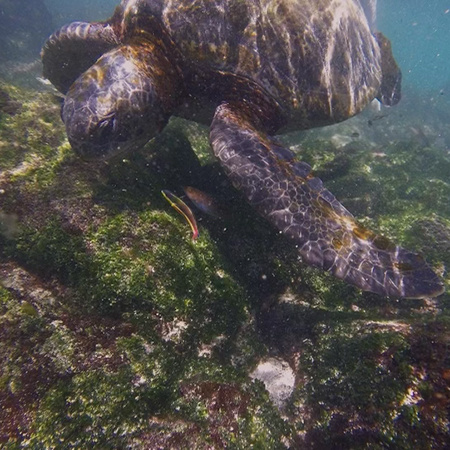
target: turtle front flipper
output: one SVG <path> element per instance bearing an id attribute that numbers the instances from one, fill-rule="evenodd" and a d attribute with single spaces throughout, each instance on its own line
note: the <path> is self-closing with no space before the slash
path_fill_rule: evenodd
<path id="1" fill-rule="evenodd" d="M 64 26 L 51 35 L 47 40 L 42 50 L 41 55 L 43 66 L 43 73 L 44 77 L 49 79 L 56 88 L 61 92 L 65 94 L 71 85 L 79 75 L 89 68 L 100 56 L 118 45 L 118 39 L 112 25 L 105 23 L 96 23 L 74 22 Z"/>
<path id="2" fill-rule="evenodd" d="M 321 180 L 312 175 L 310 166 L 306 163 L 297 161 L 293 152 L 277 143 L 274 139 L 265 134 L 256 115 L 252 115 L 246 105 L 225 103 L 217 108 L 212 124 L 210 136 L 213 149 L 234 186 L 241 190 L 251 205 L 278 229 L 295 242 L 304 261 L 311 265 L 321 268 L 362 289 L 386 296 L 414 298 L 433 297 L 443 292 L 443 285 L 435 273 L 429 268 L 421 257 L 395 245 L 359 225 L 352 216 L 323 185 Z"/>

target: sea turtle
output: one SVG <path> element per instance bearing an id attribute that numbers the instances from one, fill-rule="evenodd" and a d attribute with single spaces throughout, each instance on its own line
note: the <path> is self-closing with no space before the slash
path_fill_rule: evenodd
<path id="1" fill-rule="evenodd" d="M 99 23 L 72 22 L 50 36 L 42 51 L 44 74 L 65 96 L 62 114 L 70 143 L 76 152 L 86 158 L 103 158 L 143 145 L 162 129 L 172 114 L 211 124 L 210 141 L 214 152 L 234 186 L 239 189 L 255 209 L 296 244 L 303 260 L 365 290 L 388 296 L 418 298 L 439 295 L 443 290 L 442 283 L 421 257 L 395 245 L 362 227 L 311 172 L 311 167 L 273 138 L 275 132 L 320 126 L 341 121 L 357 113 L 376 97 L 386 105 L 396 104 L 400 97 L 401 73 L 393 58 L 389 41 L 380 33 L 372 34 L 360 0 L 123 0 L 109 20 Z"/>

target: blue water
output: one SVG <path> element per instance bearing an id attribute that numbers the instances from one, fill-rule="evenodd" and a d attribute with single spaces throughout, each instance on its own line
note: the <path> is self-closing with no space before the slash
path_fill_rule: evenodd
<path id="1" fill-rule="evenodd" d="M 450 0 L 433 0 L 426 2 L 422 0 L 380 0 L 378 4 L 378 28 L 386 34 L 391 40 L 396 58 L 403 71 L 404 83 L 405 87 L 411 87 L 437 93 L 444 89 L 450 97 Z"/>
<path id="2" fill-rule="evenodd" d="M 83 0 L 74 1 L 68 0 L 45 0 L 45 4 L 52 14 L 54 18 L 55 26 L 59 26 L 69 21 L 76 20 L 104 20 L 110 16 L 114 10 L 115 6 L 119 4 L 120 0 L 93 0 L 95 1 Z"/>

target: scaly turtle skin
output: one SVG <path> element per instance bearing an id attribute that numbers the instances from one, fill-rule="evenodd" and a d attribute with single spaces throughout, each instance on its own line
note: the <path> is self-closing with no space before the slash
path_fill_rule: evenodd
<path id="1" fill-rule="evenodd" d="M 380 33 L 372 34 L 360 0 L 123 0 L 110 20 L 103 23 L 73 23 L 62 28 L 49 38 L 42 52 L 44 74 L 66 96 L 62 114 L 72 148 L 84 158 L 101 158 L 141 146 L 162 129 L 172 114 L 211 124 L 210 139 L 213 150 L 235 187 L 240 189 L 254 208 L 295 243 L 303 260 L 365 290 L 388 296 L 418 298 L 438 295 L 444 290 L 441 281 L 420 257 L 363 228 L 311 172 L 309 164 L 297 160 L 293 152 L 279 144 L 273 136 L 275 132 L 320 126 L 341 121 L 359 112 L 375 97 L 388 106 L 397 103 L 400 97 L 401 74 L 393 58 L 389 41 Z"/>

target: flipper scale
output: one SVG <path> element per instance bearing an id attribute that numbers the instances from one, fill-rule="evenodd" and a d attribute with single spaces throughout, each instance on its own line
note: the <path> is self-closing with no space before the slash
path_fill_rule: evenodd
<path id="1" fill-rule="evenodd" d="M 249 202 L 255 209 L 278 229 L 295 242 L 304 261 L 311 265 L 321 268 L 346 281 L 364 290 L 387 296 L 415 298 L 438 296 L 443 290 L 442 283 L 421 257 L 395 245 L 358 224 L 352 215 L 323 185 L 322 181 L 311 174 L 306 163 L 297 162 L 287 149 L 281 150 L 279 144 L 258 129 L 258 120 L 235 105 L 225 103 L 218 107 L 212 124 L 210 138 L 215 153 L 235 187 L 241 190 Z"/>
<path id="2" fill-rule="evenodd" d="M 101 55 L 115 47 L 118 43 L 118 38 L 111 24 L 105 23 L 96 23 L 74 22 L 64 26 L 49 37 L 42 50 L 41 54 L 43 65 L 43 73 L 44 77 L 49 79 L 56 88 L 61 92 L 65 94 L 75 79 L 92 65 Z"/>

